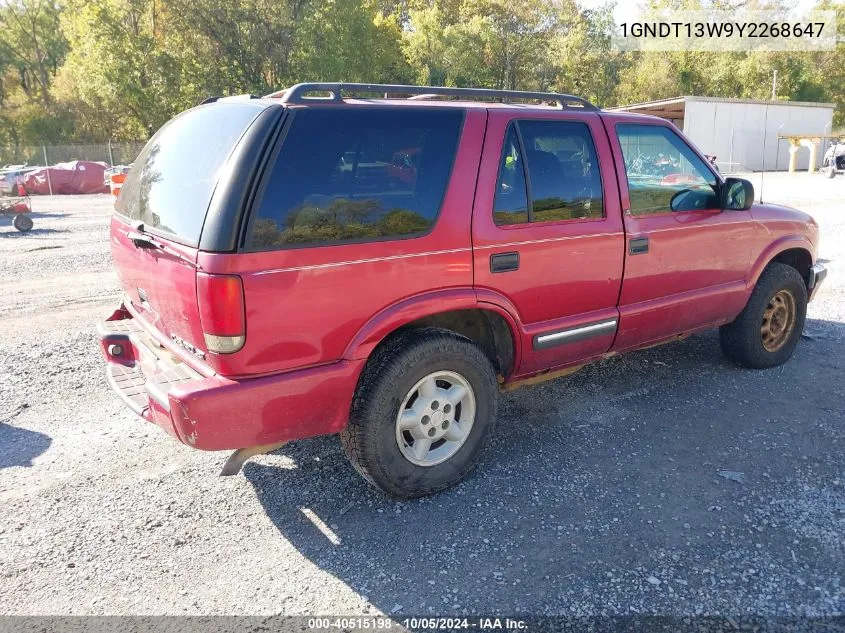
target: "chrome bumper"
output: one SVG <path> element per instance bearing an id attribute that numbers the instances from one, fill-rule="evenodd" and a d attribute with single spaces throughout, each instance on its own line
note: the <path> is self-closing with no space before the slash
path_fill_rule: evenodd
<path id="1" fill-rule="evenodd" d="M 828 272 L 827 268 L 823 264 L 817 263 L 810 268 L 808 282 L 808 300 L 810 300 L 814 297 L 817 290 L 826 277 Z"/>

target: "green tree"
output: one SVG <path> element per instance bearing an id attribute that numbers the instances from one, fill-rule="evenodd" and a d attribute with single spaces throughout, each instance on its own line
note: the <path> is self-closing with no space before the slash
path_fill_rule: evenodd
<path id="1" fill-rule="evenodd" d="M 410 70 L 401 50 L 401 30 L 397 16 L 386 16 L 379 11 L 376 3 L 371 0 L 322 0 L 313 4 L 300 24 L 293 64 L 294 75 L 300 80 L 353 81 L 390 83 L 410 80 Z"/>
<path id="2" fill-rule="evenodd" d="M 408 27 L 404 34 L 402 43 L 404 54 L 411 69 L 414 81 L 421 85 L 448 85 L 448 70 L 445 58 L 448 45 L 446 39 L 445 32 L 451 25 L 439 3 L 433 3 L 429 6 L 412 7 L 408 13 Z"/>
<path id="3" fill-rule="evenodd" d="M 19 85 L 30 99 L 38 99 L 46 106 L 51 103 L 50 87 L 53 75 L 67 52 L 67 44 L 60 27 L 61 6 L 53 0 L 13 0 L 0 4 L 0 69 L 8 70 L 12 67 L 19 78 Z"/>
<path id="4" fill-rule="evenodd" d="M 265 94 L 282 87 L 292 79 L 291 63 L 294 52 L 298 30 L 313 6 L 306 0 L 170 0 L 163 5 L 161 21 L 167 24 L 168 40 L 166 45 L 179 60 L 182 69 L 181 90 L 196 100 L 209 96 L 250 93 Z"/>
<path id="5" fill-rule="evenodd" d="M 772 74 L 778 73 L 777 98 L 836 102 L 836 125 L 845 125 L 845 11 L 838 0 L 821 0 L 818 8 L 838 11 L 839 43 L 835 51 L 804 53 L 733 52 L 621 53 L 610 50 L 613 4 L 586 11 L 573 0 L 0 0 L 0 146 L 146 138 L 173 115 L 209 96 L 244 93 L 265 94 L 300 81 L 328 80 L 391 82 L 573 92 L 604 106 L 692 94 L 707 96 L 770 98 Z M 650 9 L 728 7 L 737 0 L 648 0 Z M 788 8 L 789 0 L 744 0 L 744 7 Z"/>
<path id="6" fill-rule="evenodd" d="M 53 80 L 56 69 L 63 59 L 67 50 L 67 42 L 59 26 L 61 6 L 51 0 L 17 0 L 0 4 L 0 145 L 8 145 L 14 148 L 56 137 L 60 137 L 67 132 L 69 122 L 66 113 L 53 101 Z"/>
<path id="7" fill-rule="evenodd" d="M 165 47 L 166 36 L 158 31 L 156 0 L 73 0 L 64 16 L 63 24 L 71 45 L 71 50 L 61 71 L 67 90 L 67 99 L 86 105 L 78 112 L 103 117 L 103 121 L 114 121 L 116 128 L 109 130 L 109 135 L 127 138 L 143 138 L 149 136 L 178 110 L 188 105 L 180 89 L 180 68 L 177 60 Z"/>
<path id="8" fill-rule="evenodd" d="M 625 66 L 625 56 L 611 49 L 612 15 L 613 5 L 607 5 L 598 9 L 581 11 L 572 0 L 559 3 L 557 20 L 559 25 L 550 40 L 550 48 L 547 60 L 548 67 L 543 74 L 550 83 L 541 85 L 542 90 L 548 87 L 558 91 L 576 94 L 602 106 L 614 105 L 619 76 Z"/>

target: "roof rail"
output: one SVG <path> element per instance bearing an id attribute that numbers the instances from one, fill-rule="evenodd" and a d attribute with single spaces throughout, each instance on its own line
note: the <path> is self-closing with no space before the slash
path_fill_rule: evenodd
<path id="1" fill-rule="evenodd" d="M 252 94 L 238 94 L 240 95 L 220 96 L 210 96 L 201 101 L 198 105 L 203 105 L 220 101 L 234 101 L 258 99 L 262 97 Z"/>
<path id="2" fill-rule="evenodd" d="M 344 83 L 301 83 L 284 90 L 277 91 L 267 96 L 272 97 L 280 96 L 282 103 L 295 104 L 313 103 L 316 101 L 343 102 L 343 93 L 357 94 L 364 93 L 381 93 L 386 99 L 389 94 L 402 95 L 414 95 L 410 98 L 427 99 L 442 97 L 460 97 L 468 100 L 493 99 L 505 102 L 511 102 L 519 100 L 535 100 L 556 103 L 559 108 L 575 108 L 594 111 L 599 109 L 587 100 L 573 95 L 553 93 L 470 88 L 440 87 L 382 84 Z M 316 93 L 329 93 L 328 97 L 309 97 L 305 95 Z"/>

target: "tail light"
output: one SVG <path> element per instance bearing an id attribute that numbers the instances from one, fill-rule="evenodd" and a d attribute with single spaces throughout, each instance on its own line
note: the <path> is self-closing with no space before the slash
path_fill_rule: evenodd
<path id="1" fill-rule="evenodd" d="M 231 275 L 205 274 L 197 272 L 197 294 L 200 318 L 206 344 L 208 351 L 223 354 L 236 352 L 243 347 L 245 340 L 245 304 L 242 280 L 239 276 Z"/>

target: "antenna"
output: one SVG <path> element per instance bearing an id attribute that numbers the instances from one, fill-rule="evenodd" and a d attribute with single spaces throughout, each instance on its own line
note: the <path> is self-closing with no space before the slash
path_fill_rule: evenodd
<path id="1" fill-rule="evenodd" d="M 781 139 L 781 131 L 786 123 L 782 123 L 779 127 L 777 136 L 776 145 L 776 155 L 775 166 L 774 170 L 777 172 L 779 169 L 779 151 Z"/>
<path id="2" fill-rule="evenodd" d="M 766 170 L 766 163 L 765 165 L 766 156 L 767 123 L 769 107 L 767 103 L 764 117 L 763 134 L 762 161 L 761 179 L 760 188 L 760 203 L 764 203 L 763 196 L 763 190 L 764 178 Z"/>

